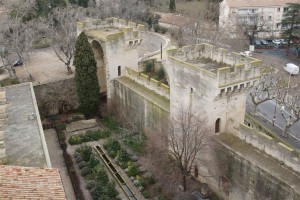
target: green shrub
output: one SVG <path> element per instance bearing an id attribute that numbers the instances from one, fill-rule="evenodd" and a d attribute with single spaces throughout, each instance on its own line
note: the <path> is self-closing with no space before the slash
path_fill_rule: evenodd
<path id="1" fill-rule="evenodd" d="M 115 151 L 112 151 L 108 152 L 108 155 L 113 158 L 115 158 L 117 156 L 117 152 Z"/>
<path id="2" fill-rule="evenodd" d="M 150 177 L 145 179 L 149 185 L 155 184 L 156 180 L 155 180 L 154 176 L 152 176 Z"/>
<path id="3" fill-rule="evenodd" d="M 102 146 L 109 152 L 113 151 L 117 152 L 121 149 L 121 145 L 120 144 L 117 140 L 111 139 L 110 139 Z"/>
<path id="4" fill-rule="evenodd" d="M 68 141 L 70 145 L 82 144 L 81 143 L 81 137 L 77 135 L 74 135 L 70 137 Z"/>
<path id="5" fill-rule="evenodd" d="M 96 176 L 96 180 L 102 185 L 106 185 L 109 181 L 108 175 L 105 169 L 103 168 L 105 167 L 101 167 L 101 169 L 97 172 Z"/>
<path id="6" fill-rule="evenodd" d="M 82 161 L 83 159 L 86 163 L 87 162 L 89 161 L 92 154 L 93 154 L 92 149 L 92 147 L 85 145 L 86 146 L 82 146 L 76 149 L 76 151 L 80 153 L 82 158 Z"/>
<path id="7" fill-rule="evenodd" d="M 116 118 L 112 117 L 105 117 L 101 120 L 102 124 L 103 124 L 111 130 L 114 131 L 114 132 L 119 130 L 119 124 Z"/>
<path id="8" fill-rule="evenodd" d="M 129 177 L 132 177 L 130 176 L 134 177 L 138 175 L 139 174 L 139 170 L 137 166 L 135 164 L 131 164 L 133 165 L 128 166 L 128 172 L 127 172 Z"/>
<path id="9" fill-rule="evenodd" d="M 89 180 L 88 182 L 87 180 L 86 187 L 89 191 L 90 190 L 95 187 L 96 183 L 97 182 L 93 180 Z"/>
<path id="10" fill-rule="evenodd" d="M 101 198 L 103 196 L 105 196 L 104 193 L 105 192 L 103 186 L 102 186 L 98 184 L 96 184 L 95 187 L 93 187 L 90 191 L 91 197 L 92 195 L 93 200 L 97 200 Z M 108 195 L 107 198 L 109 199 Z"/>
<path id="11" fill-rule="evenodd" d="M 128 163 L 126 162 L 130 161 L 130 156 L 127 152 L 126 150 L 122 149 L 120 149 L 118 153 L 118 161 L 122 163 Z"/>
<path id="12" fill-rule="evenodd" d="M 165 73 L 162 67 L 160 67 L 157 73 L 158 79 L 160 80 L 164 79 Z"/>
<path id="13" fill-rule="evenodd" d="M 144 150 L 144 141 L 139 141 L 134 138 L 128 137 L 124 138 L 123 139 L 123 143 L 130 148 L 130 149 L 139 154 L 142 154 Z"/>
<path id="14" fill-rule="evenodd" d="M 106 130 L 98 130 L 96 131 L 87 131 L 86 133 L 78 135 L 74 135 L 69 138 L 69 142 L 71 145 L 75 145 L 87 142 L 94 141 L 108 137 L 111 135 L 111 132 Z"/>
<path id="15" fill-rule="evenodd" d="M 115 184 L 110 182 L 106 185 L 105 189 L 105 193 L 111 198 L 116 198 L 114 197 L 118 196 L 119 193 L 118 192 L 115 188 Z"/>
<path id="16" fill-rule="evenodd" d="M 153 62 L 147 62 L 146 67 L 146 72 L 148 72 L 148 73 L 153 71 Z"/>
<path id="17" fill-rule="evenodd" d="M 78 155 L 75 159 L 77 164 L 78 163 L 82 162 L 83 159 L 81 155 L 79 157 Z"/>
<path id="18" fill-rule="evenodd" d="M 158 200 L 167 200 L 167 198 L 163 196 L 159 196 Z"/>
<path id="19" fill-rule="evenodd" d="M 150 191 L 143 191 L 142 194 L 145 198 L 150 198 L 152 196 Z"/>
<path id="20" fill-rule="evenodd" d="M 79 169 L 81 169 L 87 166 L 87 163 L 85 161 L 81 161 L 78 165 Z"/>
<path id="21" fill-rule="evenodd" d="M 66 134 L 62 131 L 58 133 L 58 139 L 62 141 L 64 141 L 66 139 L 65 135 Z"/>
<path id="22" fill-rule="evenodd" d="M 90 167 L 83 167 L 81 170 L 81 175 L 83 176 L 87 176 L 85 175 L 91 174 L 92 171 Z"/>
<path id="23" fill-rule="evenodd" d="M 93 155 L 92 157 L 91 155 L 89 162 L 88 161 L 88 165 L 92 170 L 95 166 L 99 165 L 100 161 L 96 158 L 97 157 Z"/>
<path id="24" fill-rule="evenodd" d="M 154 27 L 154 31 L 160 33 L 165 34 L 167 31 L 167 29 L 163 27 L 158 24 L 155 24 Z"/>
<path id="25" fill-rule="evenodd" d="M 65 130 L 66 128 L 66 124 L 61 124 L 57 126 L 60 130 Z"/>

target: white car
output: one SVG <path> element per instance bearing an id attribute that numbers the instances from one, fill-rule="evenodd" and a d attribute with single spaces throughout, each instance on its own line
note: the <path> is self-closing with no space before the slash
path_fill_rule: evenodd
<path id="1" fill-rule="evenodd" d="M 243 51 L 245 52 L 240 52 L 240 55 L 244 56 L 248 56 L 248 57 L 252 56 L 252 52 L 250 51 Z"/>
<path id="2" fill-rule="evenodd" d="M 279 39 L 276 39 L 272 40 L 273 44 L 278 45 L 279 45 L 281 44 L 281 40 Z"/>

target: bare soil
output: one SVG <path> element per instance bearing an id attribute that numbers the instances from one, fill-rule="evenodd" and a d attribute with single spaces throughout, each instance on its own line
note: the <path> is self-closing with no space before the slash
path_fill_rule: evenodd
<path id="1" fill-rule="evenodd" d="M 35 84 L 36 84 L 58 80 L 66 77 L 67 76 L 72 76 L 72 75 L 68 73 L 67 69 L 63 62 L 58 59 L 53 50 L 51 47 L 47 47 L 49 48 L 36 49 L 31 52 L 31 55 L 29 59 L 26 63 L 28 71 L 30 72 L 34 80 L 30 80 L 24 69 L 24 66 L 21 66 L 15 67 L 16 72 L 20 82 L 26 82 L 31 81 Z M 72 69 L 74 72 L 74 68 L 72 65 Z"/>

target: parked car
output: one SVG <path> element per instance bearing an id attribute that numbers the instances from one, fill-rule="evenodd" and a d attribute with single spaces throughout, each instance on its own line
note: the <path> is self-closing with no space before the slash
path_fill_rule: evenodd
<path id="1" fill-rule="evenodd" d="M 263 45 L 268 45 L 268 42 L 265 40 L 260 40 L 260 43 Z"/>
<path id="2" fill-rule="evenodd" d="M 254 40 L 254 44 L 257 45 L 261 45 L 260 41 L 258 40 Z"/>
<path id="3" fill-rule="evenodd" d="M 281 40 L 279 39 L 276 39 L 272 40 L 273 44 L 278 45 L 279 45 L 281 44 Z"/>
<path id="4" fill-rule="evenodd" d="M 288 72 L 288 73 L 292 75 L 296 75 L 299 74 L 299 66 L 296 65 L 292 63 L 288 63 L 284 68 L 284 70 Z"/>
<path id="5" fill-rule="evenodd" d="M 18 66 L 23 65 L 23 64 L 22 60 L 16 60 L 13 64 L 13 66 Z"/>
<path id="6" fill-rule="evenodd" d="M 272 43 L 272 40 L 274 39 L 270 38 L 266 38 L 265 41 L 269 42 L 267 43 Z"/>
<path id="7" fill-rule="evenodd" d="M 279 39 L 281 40 L 281 44 L 285 45 L 288 44 L 288 40 L 286 39 Z"/>
<path id="8" fill-rule="evenodd" d="M 252 56 L 252 52 L 250 51 L 243 51 L 245 52 L 240 52 L 240 55 L 245 56 L 249 56 L 247 57 Z"/>

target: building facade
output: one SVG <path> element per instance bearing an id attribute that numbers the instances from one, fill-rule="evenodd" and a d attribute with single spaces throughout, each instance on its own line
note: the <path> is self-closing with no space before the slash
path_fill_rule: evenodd
<path id="1" fill-rule="evenodd" d="M 299 0 L 246 0 L 224 0 L 220 3 L 219 26 L 222 26 L 226 23 L 230 23 L 234 27 L 233 30 L 237 30 L 237 25 L 256 26 L 261 30 L 263 30 L 258 33 L 258 37 L 281 37 L 281 33 L 286 28 L 281 25 L 281 21 L 284 17 L 284 13 L 288 10 L 288 3 L 299 3 Z"/>

